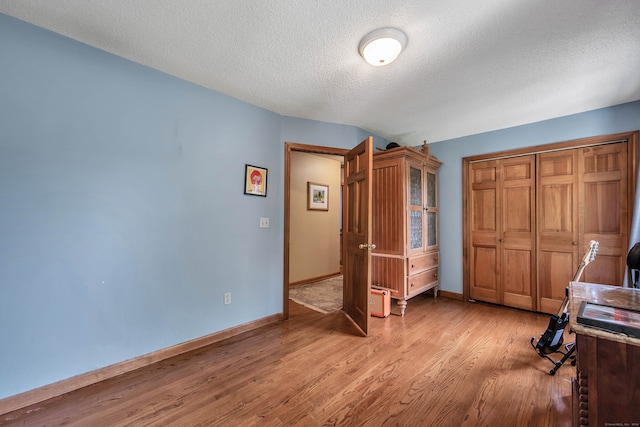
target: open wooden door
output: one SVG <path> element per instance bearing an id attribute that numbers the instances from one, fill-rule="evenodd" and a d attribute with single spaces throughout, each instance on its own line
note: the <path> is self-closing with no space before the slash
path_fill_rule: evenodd
<path id="1" fill-rule="evenodd" d="M 369 137 L 346 154 L 345 159 L 343 199 L 343 246 L 344 250 L 343 265 L 344 270 L 343 305 L 344 312 L 349 316 L 366 337 L 370 318 L 370 310 L 369 303 L 371 283 L 371 251 L 375 246 L 371 243 L 372 227 L 372 188 L 373 138 Z"/>

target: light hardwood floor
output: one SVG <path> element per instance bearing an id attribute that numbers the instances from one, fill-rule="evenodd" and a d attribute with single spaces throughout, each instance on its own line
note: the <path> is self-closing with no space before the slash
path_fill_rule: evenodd
<path id="1" fill-rule="evenodd" d="M 480 303 L 471 303 L 423 295 L 411 300 L 404 317 L 373 318 L 370 337 L 359 337 L 340 311 L 324 315 L 292 303 L 289 321 L 267 326 L 27 408 L 0 416 L 0 426 L 166 426 L 343 426 L 571 426 L 571 394 L 570 379 L 576 369 L 567 363 L 554 377 L 547 374 L 553 365 L 537 355 L 529 343 L 532 336 L 538 338 L 546 328 L 550 316 Z M 573 336 L 565 332 L 565 339 L 572 340 Z"/>

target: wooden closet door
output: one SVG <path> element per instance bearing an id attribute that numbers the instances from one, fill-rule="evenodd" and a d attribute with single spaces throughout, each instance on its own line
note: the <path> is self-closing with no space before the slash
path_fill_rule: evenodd
<path id="1" fill-rule="evenodd" d="M 501 264 L 501 285 L 502 301 L 503 305 L 534 311 L 536 302 L 534 293 L 536 272 L 535 251 L 535 156 L 530 155 L 501 160 L 500 173 L 502 184 L 502 214 L 500 219 L 502 223 L 502 235 L 499 239 L 499 256 Z"/>
<path id="2" fill-rule="evenodd" d="M 534 285 L 535 281 L 535 157 L 531 155 L 505 159 L 473 163 L 470 168 L 471 208 L 471 229 L 470 290 L 471 298 L 494 303 L 531 310 L 535 309 Z"/>
<path id="3" fill-rule="evenodd" d="M 500 266 L 498 240 L 501 232 L 499 219 L 502 193 L 499 189 L 499 178 L 498 161 L 484 161 L 470 164 L 468 179 L 470 191 L 469 204 L 470 238 L 470 298 L 495 303 L 501 303 L 498 286 Z"/>
<path id="4" fill-rule="evenodd" d="M 539 269 L 538 273 L 539 311 L 550 313 L 557 312 L 565 296 L 565 289 L 573 279 L 582 256 L 587 252 L 591 239 L 600 242 L 595 261 L 590 263 L 579 280 L 587 282 L 622 286 L 626 262 L 628 234 L 627 159 L 627 142 L 618 143 L 539 154 L 538 159 L 538 224 L 539 236 L 538 251 Z"/>
<path id="5" fill-rule="evenodd" d="M 464 295 L 474 299 L 525 308 L 531 299 L 531 310 L 547 313 L 557 313 L 565 297 L 565 292 L 592 240 L 599 241 L 599 249 L 593 262 L 589 263 L 579 280 L 587 282 L 621 286 L 624 280 L 637 168 L 639 131 L 562 142 L 471 157 L 463 159 L 465 194 L 464 201 Z M 525 216 L 528 181 L 524 172 L 528 166 L 518 163 L 530 156 L 535 156 L 535 181 L 531 190 L 535 189 L 535 202 L 530 204 L 530 217 Z M 527 266 L 526 252 L 532 247 L 535 255 Z M 525 225 L 531 219 L 535 225 L 530 233 Z M 526 290 L 529 276 L 533 284 L 530 294 Z"/>
<path id="6" fill-rule="evenodd" d="M 599 242 L 598 252 L 594 262 L 588 265 L 581 280 L 587 282 L 622 286 L 625 272 L 628 240 L 629 205 L 628 196 L 627 142 L 578 149 L 580 153 L 579 211 L 580 219 L 580 247 L 583 252 L 591 239 Z"/>
<path id="7" fill-rule="evenodd" d="M 565 296 L 565 289 L 574 275 L 578 265 L 580 245 L 578 226 L 578 149 L 567 150 L 538 154 L 538 177 L 537 216 L 538 242 L 538 310 L 547 313 L 557 313 Z"/>

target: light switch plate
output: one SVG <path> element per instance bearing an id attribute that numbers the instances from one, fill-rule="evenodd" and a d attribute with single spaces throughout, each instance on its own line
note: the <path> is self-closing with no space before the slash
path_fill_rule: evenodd
<path id="1" fill-rule="evenodd" d="M 261 217 L 260 220 L 260 228 L 269 228 L 269 218 L 267 217 Z"/>

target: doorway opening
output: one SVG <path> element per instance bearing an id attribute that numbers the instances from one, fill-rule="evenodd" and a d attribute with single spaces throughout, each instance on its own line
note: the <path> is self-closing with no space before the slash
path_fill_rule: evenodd
<path id="1" fill-rule="evenodd" d="M 284 237 L 284 275 L 283 320 L 288 319 L 290 311 L 289 288 L 291 284 L 299 284 L 305 280 L 310 281 L 323 278 L 323 274 L 327 277 L 342 273 L 340 265 L 342 253 L 340 230 L 342 222 L 340 203 L 331 210 L 335 215 L 339 215 L 338 223 L 340 227 L 335 230 L 335 241 L 337 245 L 334 253 L 333 249 L 324 248 L 331 251 L 330 257 L 334 260 L 320 260 L 336 266 L 334 272 L 331 267 L 322 269 L 322 265 L 316 266 L 318 259 L 313 257 L 295 257 L 301 251 L 314 249 L 314 242 L 306 239 L 299 234 L 301 225 L 295 222 L 305 212 L 300 211 L 301 198 L 304 198 L 304 211 L 308 209 L 309 192 L 313 190 L 313 183 L 317 184 L 322 188 L 327 182 L 316 182 L 297 176 L 296 167 L 296 162 L 306 161 L 301 155 L 312 155 L 343 163 L 344 156 L 349 150 L 336 148 L 301 144 L 286 142 L 285 147 Z M 331 178 L 335 185 L 328 186 L 330 201 L 341 200 L 341 182 L 340 169 Z M 329 211 L 323 211 L 323 205 L 316 210 L 310 208 L 308 213 L 314 215 L 325 214 Z M 313 182 L 310 191 L 308 182 Z M 330 217 L 326 216 L 319 216 L 323 219 Z M 295 202 L 295 209 L 291 208 Z"/>

